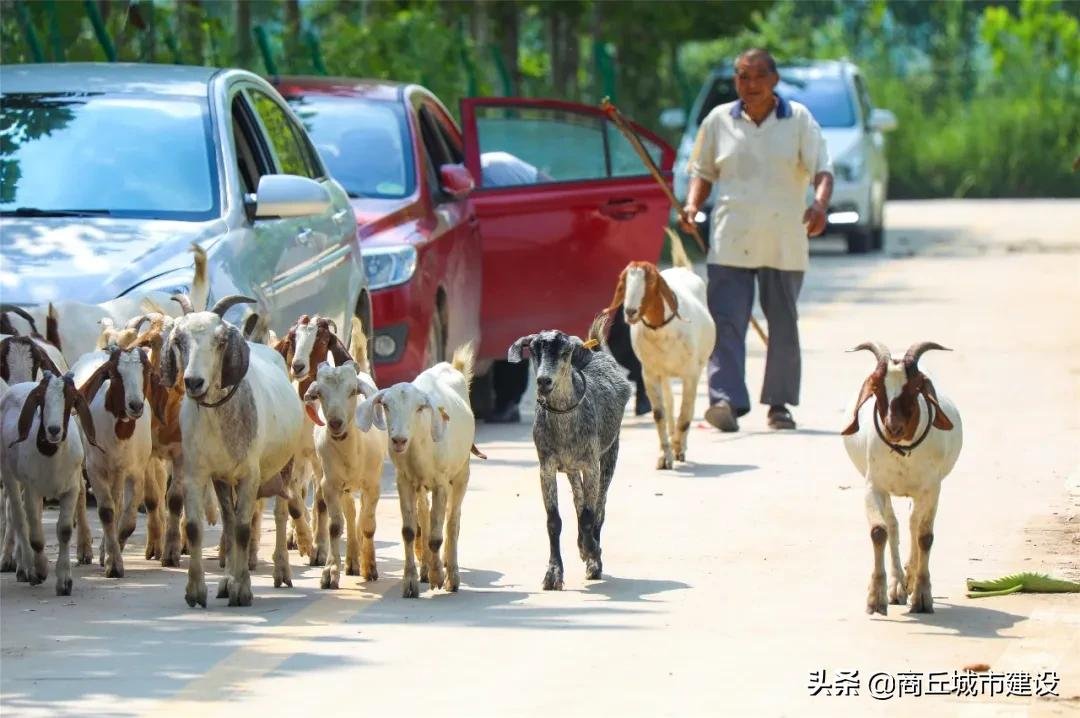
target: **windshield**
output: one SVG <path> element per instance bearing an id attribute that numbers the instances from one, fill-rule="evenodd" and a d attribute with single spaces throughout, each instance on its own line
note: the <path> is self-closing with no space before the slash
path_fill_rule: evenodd
<path id="1" fill-rule="evenodd" d="M 817 75 L 803 71 L 780 68 L 781 79 L 776 88 L 775 93 L 785 99 L 797 101 L 806 106 L 820 126 L 824 128 L 851 127 L 855 125 L 855 114 L 851 97 L 846 84 L 841 77 Z M 714 107 L 738 99 L 732 77 L 719 77 L 713 84 L 698 116 L 699 125 Z"/>
<path id="2" fill-rule="evenodd" d="M 41 216 L 79 214 L 178 220 L 205 220 L 218 216 L 217 178 L 206 102 L 197 99 L 72 93 L 22 93 L 0 95 L 0 214 L 20 214 Z"/>
<path id="3" fill-rule="evenodd" d="M 289 98 L 291 106 L 303 123 L 329 172 L 345 189 L 350 197 L 401 198 L 411 195 L 414 190 L 413 162 L 403 107 L 397 102 L 335 97 Z"/>

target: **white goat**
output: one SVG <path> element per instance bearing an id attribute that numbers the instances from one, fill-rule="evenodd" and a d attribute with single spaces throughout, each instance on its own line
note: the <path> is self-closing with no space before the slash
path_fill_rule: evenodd
<path id="1" fill-rule="evenodd" d="M 708 309 L 705 283 L 694 271 L 675 235 L 672 245 L 675 266 L 661 272 L 650 262 L 632 262 L 623 270 L 607 313 L 617 311 L 621 306 L 630 329 L 632 346 L 641 363 L 645 387 L 652 406 L 661 449 L 656 465 L 657 469 L 672 469 L 675 461 L 685 461 L 688 437 L 698 385 L 715 343 L 716 330 L 714 321 Z M 670 379 L 682 380 L 681 405 L 677 423 L 674 413 Z"/>
<path id="2" fill-rule="evenodd" d="M 319 555 L 326 554 L 329 542 L 329 559 L 322 575 L 321 588 L 338 588 L 341 563 L 339 544 L 343 521 L 342 508 L 347 532 L 346 575 L 363 575 L 364 580 L 377 581 L 378 575 L 375 561 L 374 536 L 376 526 L 375 513 L 380 494 L 381 468 L 387 453 L 387 435 L 381 431 L 359 431 L 355 425 L 358 397 L 372 398 L 378 391 L 370 375 L 358 371 L 355 364 L 350 361 L 336 367 L 322 362 L 304 397 L 308 415 L 315 424 L 314 439 L 324 472 L 321 484 L 321 495 L 326 504 L 329 521 L 323 522 L 316 540 Z M 358 521 L 351 491 L 360 493 L 361 509 Z M 320 408 L 325 422 L 318 414 Z"/>
<path id="3" fill-rule="evenodd" d="M 76 505 L 78 501 L 84 455 L 83 432 L 92 447 L 95 442 L 94 429 L 87 405 L 75 387 L 70 373 L 61 377 L 46 371 L 39 383 L 26 382 L 11 386 L 0 402 L 0 446 L 4 447 L 0 461 L 0 473 L 9 502 L 8 518 L 14 530 L 17 544 L 17 579 L 35 585 L 45 580 L 48 571 L 42 522 L 42 498 L 58 498 L 60 503 L 57 530 L 59 549 L 56 567 L 56 595 L 70 595 L 72 588 L 69 548 Z M 76 411 L 82 428 L 71 424 L 71 411 Z M 33 443 L 25 441 L 31 435 L 35 436 Z"/>
<path id="4" fill-rule="evenodd" d="M 305 424 L 303 404 L 291 386 L 283 358 L 268 346 L 246 342 L 238 328 L 222 319 L 229 307 L 239 302 L 255 303 L 254 299 L 232 296 L 221 299 L 211 311 L 195 312 L 177 318 L 163 361 L 163 382 L 166 387 L 173 386 L 182 370 L 185 393 L 179 412 L 182 438 L 185 529 L 191 556 L 185 598 L 189 606 L 207 606 L 207 591 L 202 563 L 203 492 L 211 480 L 219 498 L 225 534 L 232 537 L 225 577 L 219 585 L 218 598 L 228 597 L 230 606 L 252 604 L 249 560 L 252 525 L 260 486 L 292 468 Z M 292 585 L 285 540 L 288 504 L 279 498 L 275 508 L 277 538 L 274 556 L 274 586 Z"/>
<path id="5" fill-rule="evenodd" d="M 147 495 L 153 498 L 148 502 L 147 521 L 154 526 L 148 529 L 148 543 L 161 534 L 162 515 L 157 509 L 162 498 L 156 480 L 156 465 L 151 463 L 151 412 L 145 411 L 148 402 L 153 403 L 157 380 L 146 351 L 139 347 L 124 349 L 114 345 L 109 350 L 93 352 L 83 356 L 72 369 L 75 381 L 88 404 L 101 451 L 86 451 L 86 470 L 96 500 L 103 531 L 100 561 L 106 568 L 106 577 L 117 578 L 124 576 L 122 552 L 127 539 L 135 530 L 138 509 Z"/>
<path id="6" fill-rule="evenodd" d="M 857 470 L 866 480 L 866 508 L 874 554 L 874 566 L 867 598 L 867 613 L 887 614 L 887 602 L 902 606 L 910 593 L 910 612 L 934 612 L 928 564 L 941 483 L 955 465 L 962 446 L 962 427 L 960 414 L 950 399 L 936 391 L 932 381 L 918 367 L 919 358 L 925 351 L 946 349 L 932 342 L 915 343 L 901 360 L 894 360 L 885 345 L 868 341 L 851 350 L 872 350 L 878 363 L 847 410 L 853 421 L 843 430 L 845 448 Z M 900 563 L 898 525 L 890 496 L 912 497 L 910 560 L 902 570 Z M 891 552 L 892 577 L 887 594 L 883 551 L 887 540 Z"/>
<path id="7" fill-rule="evenodd" d="M 455 352 L 452 363 L 442 362 L 424 371 L 411 383 L 400 383 L 379 392 L 358 406 L 356 420 L 361 430 L 368 431 L 373 423 L 380 428 L 387 428 L 392 450 L 389 455 L 396 469 L 396 479 L 402 516 L 405 559 L 403 595 L 406 599 L 418 597 L 420 580 L 427 578 L 433 588 L 441 585 L 447 591 L 457 591 L 460 583 L 457 553 L 461 507 L 470 476 L 470 451 L 474 452 L 475 421 L 469 402 L 469 386 L 472 376 L 474 357 L 471 345 L 466 345 Z M 418 576 L 414 553 L 414 541 L 422 539 L 426 531 L 428 539 L 427 546 L 421 548 L 426 576 Z M 443 543 L 445 517 L 446 544 L 443 548 L 446 567 L 445 582 L 439 550 Z M 432 499 L 428 517 L 426 493 L 430 490 Z"/>

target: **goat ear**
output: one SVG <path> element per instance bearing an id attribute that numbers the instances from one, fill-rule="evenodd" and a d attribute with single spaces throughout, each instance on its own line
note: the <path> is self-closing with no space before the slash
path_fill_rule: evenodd
<path id="1" fill-rule="evenodd" d="M 427 405 L 431 412 L 431 437 L 434 442 L 440 442 L 445 438 L 445 434 L 450 418 L 444 407 L 435 405 L 428 396 Z"/>
<path id="2" fill-rule="evenodd" d="M 40 368 L 46 369 L 54 373 L 59 376 L 63 374 L 45 350 L 36 343 L 30 344 L 31 352 Z"/>
<path id="3" fill-rule="evenodd" d="M 937 428 L 946 431 L 951 430 L 955 427 L 952 422 L 942 409 L 937 399 L 936 392 L 932 383 L 929 378 L 924 376 L 924 382 L 921 391 L 927 403 L 932 405 L 935 410 L 933 425 Z"/>
<path id="4" fill-rule="evenodd" d="M 329 343 L 328 347 L 330 352 L 333 357 L 336 366 L 342 366 L 348 362 L 353 361 L 353 359 L 336 334 L 330 332 L 329 337 Z"/>
<path id="5" fill-rule="evenodd" d="M 92 403 L 103 384 L 109 377 L 110 369 L 110 360 L 106 360 L 102 365 L 97 368 L 83 384 L 78 390 L 82 395 L 87 403 Z"/>
<path id="6" fill-rule="evenodd" d="M 75 389 L 71 373 L 64 376 L 65 386 L 65 399 L 73 405 L 85 437 L 90 445 L 100 449 L 96 442 L 96 433 L 89 407 L 87 402 L 81 393 Z M 65 415 L 65 422 L 69 419 Z"/>
<path id="7" fill-rule="evenodd" d="M 222 358 L 220 383 L 222 388 L 234 386 L 242 381 L 248 369 L 250 350 L 246 341 L 241 334 L 239 330 L 234 327 L 229 327 L 227 331 L 227 338 Z"/>
<path id="8" fill-rule="evenodd" d="M 10 374 L 8 364 L 9 347 L 11 342 L 11 337 L 5 337 L 0 342 L 0 379 L 6 382 L 10 382 Z"/>
<path id="9" fill-rule="evenodd" d="M 507 355 L 507 360 L 511 363 L 519 363 L 523 360 L 526 347 L 534 340 L 536 335 L 532 334 L 518 338 L 509 348 Z"/>
<path id="10" fill-rule="evenodd" d="M 295 350 L 295 328 L 289 330 L 286 337 L 278 341 L 273 348 L 282 356 L 285 361 L 287 369 L 290 363 Z"/>
<path id="11" fill-rule="evenodd" d="M 625 298 L 625 291 L 627 268 L 624 268 L 620 274 L 611 302 L 603 313 L 610 314 L 617 311 L 624 302 Z"/>
<path id="12" fill-rule="evenodd" d="M 357 426 L 363 431 L 370 431 L 373 425 L 380 430 L 386 430 L 385 419 L 383 415 L 383 407 L 381 401 L 384 392 L 380 391 L 375 393 L 372 397 L 359 403 L 356 409 L 355 418 Z"/>
<path id="13" fill-rule="evenodd" d="M 657 275 L 657 288 L 662 297 L 671 308 L 674 315 L 679 316 L 679 303 L 677 297 L 666 281 L 658 272 Z"/>
<path id="14" fill-rule="evenodd" d="M 175 331 L 164 344 L 162 348 L 161 365 L 161 380 L 166 389 L 171 389 L 176 385 L 178 378 L 179 371 L 176 353 L 177 351 L 174 345 Z"/>
<path id="15" fill-rule="evenodd" d="M 15 336 L 18 334 L 13 325 L 7 312 L 0 312 L 0 333 Z"/>
<path id="16" fill-rule="evenodd" d="M 49 379 L 51 374 L 46 373 L 39 384 L 27 394 L 17 422 L 18 439 L 9 445 L 9 449 L 18 443 L 25 441 L 30 431 L 33 421 L 35 411 L 43 408 L 43 402 Z"/>
<path id="17" fill-rule="evenodd" d="M 318 407 L 311 401 L 307 399 L 310 394 L 310 390 L 305 396 L 305 402 L 304 404 L 305 412 L 309 419 L 317 426 L 326 426 L 319 415 Z"/>
<path id="18" fill-rule="evenodd" d="M 879 379 L 875 374 L 871 374 L 864 382 L 854 408 L 852 420 L 848 426 L 841 433 L 841 435 L 850 435 L 859 431 L 859 415 L 862 405 L 871 398 L 876 396 L 877 398 L 875 409 L 883 416 L 883 408 L 885 401 L 883 387 L 879 387 Z"/>

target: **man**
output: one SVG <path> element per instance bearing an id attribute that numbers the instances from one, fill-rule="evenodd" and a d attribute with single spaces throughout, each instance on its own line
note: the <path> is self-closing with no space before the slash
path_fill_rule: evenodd
<path id="1" fill-rule="evenodd" d="M 809 258 L 808 237 L 823 233 L 833 183 L 831 163 L 819 126 L 805 106 L 777 96 L 774 91 L 779 79 L 774 59 L 763 49 L 749 49 L 738 57 L 734 66 L 737 101 L 718 106 L 702 121 L 689 166 L 691 181 L 681 220 L 688 227 L 715 185 L 718 189 L 708 256 L 708 304 L 717 326 L 717 340 L 708 366 L 710 405 L 704 418 L 721 431 L 738 431 L 737 418 L 751 410 L 745 379 L 745 338 L 751 312 L 756 280 L 762 309 L 768 322 L 769 338 L 761 402 L 769 406 L 768 423 L 773 429 L 795 429 L 789 405 L 798 405 L 801 367 L 796 304 Z M 812 180 L 815 198 L 809 209 L 805 205 L 806 189 Z"/>

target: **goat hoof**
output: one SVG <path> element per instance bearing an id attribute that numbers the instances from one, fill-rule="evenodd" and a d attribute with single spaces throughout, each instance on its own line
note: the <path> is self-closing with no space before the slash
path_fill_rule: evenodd
<path id="1" fill-rule="evenodd" d="M 427 566 L 421 566 L 419 573 L 419 581 L 422 583 L 429 583 L 429 572 Z"/>
<path id="2" fill-rule="evenodd" d="M 16 570 L 16 564 L 13 557 L 7 557 L 0 560 L 0 572 L 6 573 L 8 572 L 12 572 Z"/>
<path id="3" fill-rule="evenodd" d="M 903 605 L 907 603 L 907 593 L 905 583 L 903 580 L 894 580 L 890 587 L 888 595 L 890 605 Z"/>
<path id="4" fill-rule="evenodd" d="M 106 569 L 105 576 L 107 578 L 124 578 L 124 569 L 122 564 L 117 563 L 110 566 Z"/>
<path id="5" fill-rule="evenodd" d="M 18 568 L 16 571 L 16 582 L 29 582 L 29 578 L 28 574 L 26 570 L 22 568 Z"/>
<path id="6" fill-rule="evenodd" d="M 586 580 L 599 580 L 602 576 L 602 563 L 597 559 L 589 559 L 586 563 Z"/>
<path id="7" fill-rule="evenodd" d="M 93 550 L 91 545 L 88 542 L 87 544 L 78 546 L 76 550 L 76 560 L 78 565 L 91 565 L 93 562 Z"/>
<path id="8" fill-rule="evenodd" d="M 228 598 L 229 593 L 228 584 L 230 580 L 226 577 L 219 582 L 216 597 L 217 599 L 221 599 Z"/>
<path id="9" fill-rule="evenodd" d="M 353 576 L 357 576 L 361 575 L 360 563 L 356 558 L 346 559 L 346 575 Z"/>
<path id="10" fill-rule="evenodd" d="M 911 596 L 910 613 L 934 613 L 933 603 L 933 599 L 929 583 L 917 583 L 914 591 Z"/>
<path id="11" fill-rule="evenodd" d="M 563 590 L 563 575 L 562 568 L 558 566 L 549 566 L 543 581 L 543 591 L 554 590 L 560 591 Z"/>
<path id="12" fill-rule="evenodd" d="M 278 588 L 284 585 L 291 588 L 293 585 L 289 568 L 287 564 L 281 566 L 275 565 L 273 572 L 274 587 Z"/>
<path id="13" fill-rule="evenodd" d="M 205 582 L 194 582 L 189 580 L 185 593 L 185 599 L 189 607 L 194 607 L 198 605 L 204 608 L 207 608 L 207 588 Z"/>
<path id="14" fill-rule="evenodd" d="M 420 593 L 419 582 L 416 576 L 406 577 L 403 582 L 403 587 L 402 594 L 403 598 L 418 598 Z"/>
<path id="15" fill-rule="evenodd" d="M 365 581 L 377 581 L 379 577 L 378 571 L 373 567 L 363 571 L 363 577 Z"/>
<path id="16" fill-rule="evenodd" d="M 433 569 L 429 572 L 429 584 L 432 589 L 441 588 L 445 579 L 442 569 L 441 568 L 437 570 Z"/>
<path id="17" fill-rule="evenodd" d="M 328 549 L 320 547 L 310 554 L 309 566 L 326 566 L 328 555 Z"/>
<path id="18" fill-rule="evenodd" d="M 56 585 L 56 595 L 61 596 L 71 596 L 73 583 L 71 576 L 64 579 L 58 579 Z"/>
<path id="19" fill-rule="evenodd" d="M 679 451 L 675 453 L 675 461 L 682 462 L 686 462 L 686 451 Z"/>
<path id="20" fill-rule="evenodd" d="M 672 456 L 668 455 L 663 455 L 658 458 L 656 466 L 657 470 L 669 470 L 673 468 L 673 464 L 674 462 Z"/>
<path id="21" fill-rule="evenodd" d="M 180 565 L 180 557 L 179 552 L 166 552 L 162 554 L 161 561 L 161 566 L 164 567 L 178 568 Z"/>
<path id="22" fill-rule="evenodd" d="M 443 585 L 444 590 L 448 592 L 457 592 L 459 588 L 460 582 L 458 570 L 454 569 L 455 570 L 448 570 L 446 578 Z"/>
<path id="23" fill-rule="evenodd" d="M 286 548 L 289 550 L 298 550 L 299 546 L 294 533 L 290 532 L 287 539 Z"/>
<path id="24" fill-rule="evenodd" d="M 235 581 L 230 583 L 229 600 L 228 606 L 233 607 L 247 607 L 252 605 L 253 595 L 250 586 L 241 584 Z"/>
<path id="25" fill-rule="evenodd" d="M 337 567 L 329 566 L 322 573 L 320 587 L 323 589 L 339 589 L 339 572 L 333 569 Z"/>

